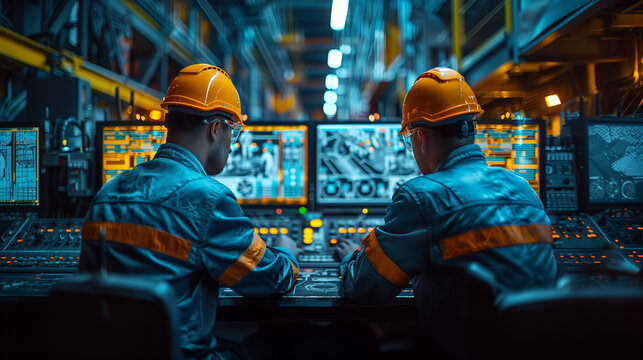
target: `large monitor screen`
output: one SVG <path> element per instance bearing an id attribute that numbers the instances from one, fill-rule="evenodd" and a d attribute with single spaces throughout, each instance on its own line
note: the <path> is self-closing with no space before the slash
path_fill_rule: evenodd
<path id="1" fill-rule="evenodd" d="M 104 184 L 111 179 L 123 171 L 128 170 L 141 163 L 152 159 L 156 153 L 160 145 L 165 142 L 166 132 L 165 126 L 161 124 L 142 124 L 140 125 L 107 125 L 103 127 L 102 138 L 103 145 L 102 164 L 102 183 Z"/>
<path id="2" fill-rule="evenodd" d="M 308 179 L 307 171 L 308 163 L 308 127 L 303 125 L 249 125 L 243 129 L 237 142 L 232 145 L 228 160 L 222 173 L 214 177 L 233 191 L 239 202 L 243 204 L 306 204 L 308 195 L 307 183 Z"/>
<path id="3" fill-rule="evenodd" d="M 593 204 L 602 203 L 622 204 L 643 203 L 643 123 L 616 123 L 612 124 L 602 123 L 589 123 L 587 128 L 588 142 L 587 154 L 588 160 L 589 203 Z"/>
<path id="4" fill-rule="evenodd" d="M 18 127 L 14 128 L 0 128 L 0 205 L 38 205 L 40 201 L 39 194 L 39 145 L 39 127 Z"/>
<path id="5" fill-rule="evenodd" d="M 400 124 L 366 123 L 345 123 L 343 124 L 325 124 L 317 126 L 317 181 L 316 185 L 317 203 L 324 205 L 347 204 L 382 205 L 389 203 L 396 189 L 406 181 L 420 175 L 420 173 L 412 153 L 406 151 L 400 134 Z"/>
<path id="6" fill-rule="evenodd" d="M 542 174 L 540 172 L 542 159 L 540 158 L 541 142 L 544 138 L 544 134 L 540 134 L 540 124 L 494 123 L 482 123 L 478 122 L 475 143 L 480 146 L 486 158 L 488 165 L 502 167 L 513 172 L 527 180 L 534 190 L 539 194 L 542 186 L 541 181 Z"/>

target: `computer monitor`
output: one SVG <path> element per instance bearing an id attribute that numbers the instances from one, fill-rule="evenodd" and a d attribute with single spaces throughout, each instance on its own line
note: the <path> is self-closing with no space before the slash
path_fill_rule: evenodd
<path id="1" fill-rule="evenodd" d="M 545 188 L 543 180 L 544 174 L 544 151 L 545 131 L 544 122 L 540 120 L 503 121 L 501 120 L 479 119 L 477 123 L 477 132 L 474 142 L 480 146 L 486 158 L 488 165 L 502 167 L 513 172 L 527 180 L 543 201 Z"/>
<path id="2" fill-rule="evenodd" d="M 400 123 L 369 123 L 344 122 L 332 124 L 319 124 L 316 129 L 317 134 L 316 159 L 316 201 L 320 206 L 333 205 L 385 205 L 391 202 L 392 196 L 397 188 L 406 181 L 420 175 L 418 167 L 412 153 L 406 151 L 400 134 Z"/>
<path id="3" fill-rule="evenodd" d="M 307 204 L 308 198 L 308 127 L 299 123 L 275 123 L 271 124 L 248 124 L 241 133 L 237 142 L 233 144 L 227 163 L 222 173 L 213 177 L 233 191 L 239 203 L 253 205 L 302 205 Z"/>
<path id="4" fill-rule="evenodd" d="M 643 123 L 639 121 L 629 121 L 621 119 L 588 119 L 587 126 L 587 173 L 587 193 L 588 205 L 596 207 L 613 206 L 642 206 L 643 202 Z"/>
<path id="5" fill-rule="evenodd" d="M 39 123 L 27 123 L 1 122 L 0 127 L 0 206 L 11 206 L 16 208 L 21 206 L 32 207 L 40 204 L 40 150 L 41 132 Z"/>
<path id="6" fill-rule="evenodd" d="M 98 128 L 99 146 L 102 147 L 102 162 L 101 173 L 102 185 L 123 171 L 128 170 L 141 163 L 152 159 L 156 153 L 160 145 L 165 142 L 166 133 L 166 129 L 163 123 L 119 122 L 104 122 Z"/>

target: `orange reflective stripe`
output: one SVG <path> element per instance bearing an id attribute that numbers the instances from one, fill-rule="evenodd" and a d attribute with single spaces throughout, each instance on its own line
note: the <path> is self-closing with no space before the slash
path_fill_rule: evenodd
<path id="1" fill-rule="evenodd" d="M 298 276 L 299 272 L 299 270 L 291 260 L 291 266 L 294 272 L 294 276 L 292 284 L 288 292 L 292 290 L 294 287 L 297 281 Z"/>
<path id="2" fill-rule="evenodd" d="M 499 226 L 476 230 L 439 240 L 438 243 L 442 257 L 445 260 L 464 255 L 485 250 L 512 245 L 536 243 L 552 243 L 552 239 L 551 226 L 544 224 L 534 224 L 530 225 L 515 225 Z"/>
<path id="3" fill-rule="evenodd" d="M 217 279 L 219 283 L 226 286 L 230 286 L 238 282 L 256 267 L 256 266 L 262 258 L 264 254 L 266 246 L 264 240 L 259 235 L 255 233 L 251 244 L 238 259 L 223 272 Z"/>
<path id="4" fill-rule="evenodd" d="M 133 224 L 105 222 L 85 222 L 82 227 L 82 240 L 100 240 L 100 229 L 105 228 L 105 240 L 120 243 L 138 247 L 168 255 L 182 260 L 187 261 L 192 245 L 191 241 L 175 236 L 160 230 L 145 226 Z"/>
<path id="5" fill-rule="evenodd" d="M 376 237 L 374 229 L 365 237 L 362 243 L 364 247 L 366 256 L 370 263 L 377 272 L 380 275 L 388 281 L 393 284 L 400 287 L 406 287 L 409 283 L 411 277 L 407 274 L 394 262 L 388 257 L 380 246 Z"/>

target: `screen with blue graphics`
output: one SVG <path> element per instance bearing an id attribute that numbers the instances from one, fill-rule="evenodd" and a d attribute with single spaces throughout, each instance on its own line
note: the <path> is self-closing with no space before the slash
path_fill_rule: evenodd
<path id="1" fill-rule="evenodd" d="M 0 128 L 0 204 L 5 205 L 39 205 L 40 200 L 39 195 L 39 127 L 21 127 L 19 128 Z"/>
<path id="2" fill-rule="evenodd" d="M 231 189 L 241 204 L 274 205 L 287 205 L 306 204 L 308 199 L 307 176 L 308 158 L 308 128 L 304 125 L 249 125 L 243 129 L 236 143 L 231 145 L 231 152 L 223 172 L 213 177 Z"/>
<path id="3" fill-rule="evenodd" d="M 337 124 L 322 124 L 317 127 L 317 177 L 316 186 L 317 202 L 321 205 L 348 204 L 355 205 L 385 205 L 391 202 L 392 195 L 399 186 L 408 180 L 421 175 L 412 153 L 406 151 L 400 134 L 400 124 L 370 123 L 339 123 Z"/>

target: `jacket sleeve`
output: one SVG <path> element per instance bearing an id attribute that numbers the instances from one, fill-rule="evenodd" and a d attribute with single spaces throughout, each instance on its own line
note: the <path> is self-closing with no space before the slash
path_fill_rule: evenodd
<path id="1" fill-rule="evenodd" d="M 428 229 L 416 201 L 412 197 L 404 188 L 400 187 L 394 195 L 392 204 L 388 207 L 384 225 L 374 229 L 363 239 L 361 247 L 351 255 L 346 257 L 341 264 L 341 272 L 345 294 L 358 302 L 366 303 L 383 304 L 391 300 L 404 288 L 408 285 L 412 276 L 420 272 L 429 262 Z"/>
<path id="2" fill-rule="evenodd" d="M 219 196 L 216 200 L 208 222 L 204 228 L 202 248 L 200 252 L 201 265 L 207 270 L 208 274 L 216 279 L 221 285 L 228 286 L 240 294 L 246 296 L 265 296 L 286 293 L 294 287 L 299 271 L 298 264 L 295 256 L 288 249 L 267 247 L 263 239 L 254 231 L 254 227 L 249 219 L 245 217 L 233 194 L 228 190 Z"/>

